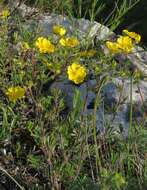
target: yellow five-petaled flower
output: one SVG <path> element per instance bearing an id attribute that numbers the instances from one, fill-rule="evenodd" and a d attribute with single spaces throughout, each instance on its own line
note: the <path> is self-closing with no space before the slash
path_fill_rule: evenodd
<path id="1" fill-rule="evenodd" d="M 127 36 L 120 36 L 117 40 L 117 42 L 118 46 L 121 51 L 122 52 L 126 53 L 130 53 L 132 50 L 134 46 L 133 42 L 132 42 L 131 38 L 130 38 Z"/>
<path id="2" fill-rule="evenodd" d="M 66 29 L 63 27 L 59 25 L 54 25 L 52 30 L 54 31 L 52 32 L 60 36 L 64 36 L 66 32 Z"/>
<path id="3" fill-rule="evenodd" d="M 120 36 L 116 41 L 116 42 L 107 41 L 106 43 L 106 47 L 113 53 L 130 53 L 132 50 L 135 44 L 135 42 L 138 43 L 141 41 L 141 36 L 138 34 L 134 32 L 129 32 L 129 31 L 125 29 L 124 31 L 123 29 L 123 32 L 124 36 Z"/>
<path id="4" fill-rule="evenodd" d="M 83 82 L 86 76 L 86 69 L 84 67 L 77 63 L 72 63 L 70 66 L 69 65 L 67 69 L 68 79 L 72 81 L 76 84 L 79 84 Z"/>
<path id="5" fill-rule="evenodd" d="M 136 43 L 139 43 L 141 40 L 141 36 L 138 34 L 134 32 L 129 32 L 129 31 L 125 29 L 124 31 L 123 29 L 123 34 L 127 35 L 128 36 L 134 40 L 135 40 Z"/>
<path id="6" fill-rule="evenodd" d="M 77 46 L 78 44 L 79 46 L 79 42 L 76 38 L 70 37 L 66 38 L 62 38 L 59 40 L 59 44 L 62 46 L 71 47 L 72 48 Z"/>
<path id="7" fill-rule="evenodd" d="M 43 37 L 39 37 L 36 41 L 35 44 L 38 49 L 39 49 L 40 53 L 53 53 L 55 51 L 55 47 L 48 39 Z"/>
<path id="8" fill-rule="evenodd" d="M 19 86 L 15 86 L 17 87 L 9 87 L 5 93 L 9 100 L 13 102 L 16 102 L 17 99 L 20 99 L 24 96 L 25 92 L 24 88 L 23 88 Z"/>
<path id="9" fill-rule="evenodd" d="M 107 41 L 106 44 L 106 46 L 111 52 L 112 53 L 116 54 L 114 53 L 120 53 L 121 52 L 117 43 L 115 42 Z"/>
<path id="10" fill-rule="evenodd" d="M 134 46 L 134 45 L 131 38 L 127 36 L 120 36 L 117 40 L 116 42 L 107 41 L 106 44 L 107 48 L 113 53 L 130 53 L 132 50 Z"/>

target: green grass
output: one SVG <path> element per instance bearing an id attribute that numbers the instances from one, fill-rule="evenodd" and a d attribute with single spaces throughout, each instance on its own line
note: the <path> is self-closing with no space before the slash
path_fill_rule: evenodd
<path id="1" fill-rule="evenodd" d="M 82 44 L 74 48 L 65 48 L 58 45 L 58 37 L 54 39 L 52 35 L 47 37 L 55 44 L 56 50 L 53 54 L 43 54 L 38 51 L 34 44 L 39 35 L 36 27 L 33 32 L 28 32 L 24 26 L 24 20 L 17 12 L 13 12 L 8 19 L 1 19 L 0 38 L 0 158 L 1 162 L 0 169 L 0 185 L 6 189 L 52 190 L 88 190 L 92 189 L 109 190 L 139 190 L 146 189 L 147 185 L 147 134 L 146 123 L 135 123 L 132 119 L 134 108 L 132 100 L 132 85 L 140 80 L 141 76 L 137 77 L 136 73 L 128 71 L 132 63 L 126 62 L 124 65 L 118 64 L 114 56 L 110 54 L 106 56 L 102 51 L 100 47 L 101 44 L 105 45 L 105 42 L 94 44 L 88 44 L 86 47 Z M 101 94 L 103 86 L 113 79 L 111 78 L 121 76 L 130 79 L 131 83 L 130 88 L 129 135 L 125 138 L 119 125 L 115 130 L 112 123 L 106 123 L 105 117 L 103 121 L 105 129 L 102 133 L 97 133 L 96 128 L 96 114 L 97 110 L 104 102 Z M 76 61 L 80 62 L 81 58 L 78 53 L 82 50 L 88 50 L 93 48 L 97 52 L 94 58 L 89 57 L 85 57 L 83 65 L 87 71 L 86 81 L 91 77 L 96 78 L 97 84 L 93 90 L 96 94 L 93 112 L 87 116 L 84 114 L 85 110 L 85 101 L 81 101 L 80 92 L 75 90 L 70 109 L 66 106 L 66 101 L 61 91 L 50 87 L 54 81 L 63 80 L 68 80 L 66 69 L 72 62 Z M 73 1 L 38 1 L 35 3 L 42 9 L 45 5 L 47 10 L 51 11 L 55 7 L 53 11 L 71 16 L 75 14 L 79 17 L 83 16 L 83 2 L 85 7 L 85 1 L 79 1 L 74 5 L 79 7 L 74 11 Z M 10 101 L 8 97 L 5 93 L 9 87 L 19 85 L 25 89 L 25 97 L 14 102 Z M 125 0 L 120 6 L 122 8 L 118 10 L 110 17 L 109 22 L 112 28 L 115 28 L 129 7 L 126 4 Z M 104 6 L 98 1 L 93 1 L 93 3 L 86 2 L 90 5 L 85 12 L 85 16 L 88 14 L 91 20 L 95 20 L 96 16 Z M 20 43 L 27 42 L 29 45 L 29 49 L 23 48 Z M 115 115 L 115 110 L 118 111 L 120 104 L 117 108 L 108 110 Z M 100 66 L 96 66 L 94 59 L 100 60 Z M 13 21 L 13 25 L 10 24 L 11 17 Z M 101 5 L 99 10 L 97 5 Z M 49 62 L 52 66 L 48 67 Z"/>

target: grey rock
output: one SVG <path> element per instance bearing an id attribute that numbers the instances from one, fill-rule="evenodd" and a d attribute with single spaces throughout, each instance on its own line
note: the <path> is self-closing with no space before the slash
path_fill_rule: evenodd
<path id="1" fill-rule="evenodd" d="M 129 60 L 140 70 L 145 77 L 147 77 L 147 51 L 146 51 L 142 48 L 138 46 L 137 46 L 133 49 L 135 50 L 131 53 L 133 54 L 128 55 Z"/>
<path id="2" fill-rule="evenodd" d="M 110 124 L 115 127 L 121 126 L 124 128 L 124 132 L 126 135 L 129 124 L 129 120 L 128 119 L 129 115 L 130 95 L 130 81 L 128 80 L 123 80 L 120 78 L 116 78 L 109 82 L 103 86 L 101 95 L 102 101 L 97 110 L 97 118 L 96 116 L 97 124 L 97 129 L 100 130 L 105 126 Z M 85 110 L 84 114 L 87 115 L 93 114 L 93 110 L 95 97 L 96 96 L 94 92 L 89 89 L 89 86 L 95 88 L 93 87 L 97 85 L 95 80 L 90 80 L 78 86 L 74 85 L 68 81 L 62 82 L 55 82 L 52 86 L 51 88 L 55 88 L 60 89 L 66 98 L 66 103 L 67 105 L 71 110 L 72 106 L 72 102 L 74 91 L 75 89 L 80 90 L 79 91 L 81 95 L 81 101 L 86 103 L 85 104 Z M 147 86 L 146 82 L 142 81 L 138 84 L 133 84 L 133 89 L 132 93 L 133 105 L 138 105 L 137 108 L 133 107 L 133 119 L 134 121 L 138 121 L 138 125 L 145 118 L 139 119 L 144 116 L 143 115 L 140 110 L 142 105 L 145 100 L 147 100 Z M 117 112 L 116 110 L 115 110 L 117 106 L 118 106 Z"/>
<path id="3" fill-rule="evenodd" d="M 31 15 L 31 18 L 35 19 L 37 21 L 39 29 L 40 27 L 42 31 L 41 35 L 42 34 L 45 35 L 49 35 L 50 34 L 52 30 L 52 26 L 55 24 L 58 24 L 63 26 L 67 29 L 69 34 L 75 34 L 80 38 L 86 37 L 87 38 L 92 38 L 96 36 L 98 40 L 103 40 L 108 38 L 108 36 L 114 34 L 109 28 L 97 22 L 91 22 L 88 20 L 82 18 L 82 19 L 69 18 L 61 15 L 52 14 L 50 15 L 46 15 L 48 14 L 41 15 L 37 9 L 35 8 L 31 8 L 27 6 L 23 3 L 21 3 L 21 4 L 18 8 L 23 18 L 27 17 Z M 17 7 L 18 3 L 17 3 L 13 5 L 13 6 Z"/>
<path id="4" fill-rule="evenodd" d="M 51 34 L 53 25 L 56 24 L 64 26 L 67 30 L 68 35 L 73 35 L 79 37 L 77 38 L 81 40 L 86 39 L 94 39 L 95 36 L 97 36 L 97 39 L 102 40 L 106 39 L 108 36 L 112 34 L 112 33 L 108 28 L 104 26 L 99 23 L 95 22 L 90 22 L 89 20 L 83 19 L 77 19 L 64 17 L 61 15 L 57 15 L 53 14 L 49 16 L 42 16 L 39 21 L 38 23 L 38 27 L 44 30 L 41 31 L 42 36 L 43 35 L 47 35 Z"/>

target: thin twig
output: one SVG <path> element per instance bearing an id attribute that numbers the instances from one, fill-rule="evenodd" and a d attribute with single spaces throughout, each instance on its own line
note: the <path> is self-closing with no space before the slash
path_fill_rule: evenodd
<path id="1" fill-rule="evenodd" d="M 24 187 L 21 186 L 9 173 L 4 169 L 0 166 L 0 170 L 5 173 L 8 177 L 10 177 L 13 182 L 22 190 L 25 190 Z"/>

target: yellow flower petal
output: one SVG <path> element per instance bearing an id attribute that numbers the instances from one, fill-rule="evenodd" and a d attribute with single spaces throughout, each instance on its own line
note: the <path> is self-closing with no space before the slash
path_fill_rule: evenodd
<path id="1" fill-rule="evenodd" d="M 122 52 L 126 53 L 130 53 L 132 50 L 134 46 L 132 41 L 131 38 L 130 38 L 127 36 L 121 36 L 117 39 L 117 43 L 119 47 L 122 51 Z"/>
<path id="2" fill-rule="evenodd" d="M 108 41 L 106 43 L 106 47 L 113 53 L 120 53 L 120 50 L 118 44 L 116 42 L 112 42 Z"/>
<path id="3" fill-rule="evenodd" d="M 66 40 L 63 38 L 62 37 L 59 41 L 59 44 L 62 46 L 66 46 Z"/>
<path id="4" fill-rule="evenodd" d="M 36 40 L 35 45 L 35 46 L 39 49 L 40 53 L 53 53 L 55 50 L 55 46 L 47 39 L 43 37 L 40 37 Z"/>
<path id="5" fill-rule="evenodd" d="M 10 101 L 14 102 L 18 99 L 22 98 L 24 96 L 25 92 L 24 88 L 23 88 L 19 86 L 15 86 L 17 87 L 12 87 L 8 88 L 6 92 L 5 93 Z"/>
<path id="6" fill-rule="evenodd" d="M 141 36 L 138 34 L 134 32 L 129 32 L 129 31 L 125 29 L 124 31 L 123 29 L 123 34 L 124 34 L 128 36 L 136 41 L 136 43 L 139 43 L 141 40 Z"/>
<path id="7" fill-rule="evenodd" d="M 70 37 L 68 38 L 62 38 L 59 40 L 59 44 L 62 46 L 72 47 L 72 48 L 77 46 L 78 44 L 79 46 L 79 41 L 75 38 Z"/>
<path id="8" fill-rule="evenodd" d="M 65 35 L 66 31 L 67 30 L 63 27 L 58 25 L 54 25 L 56 26 L 53 26 L 53 32 L 58 35 L 63 36 Z"/>

